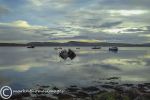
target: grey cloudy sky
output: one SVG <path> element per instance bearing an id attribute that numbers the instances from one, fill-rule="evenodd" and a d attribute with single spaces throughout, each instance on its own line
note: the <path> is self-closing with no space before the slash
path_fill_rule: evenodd
<path id="1" fill-rule="evenodd" d="M 150 8 L 149 3 L 150 5 L 150 0 L 0 0 L 0 42 L 18 42 L 41 41 L 64 41 L 75 40 L 95 42 L 95 41 L 110 42 L 114 42 L 137 43 L 145 43 L 150 42 Z"/>

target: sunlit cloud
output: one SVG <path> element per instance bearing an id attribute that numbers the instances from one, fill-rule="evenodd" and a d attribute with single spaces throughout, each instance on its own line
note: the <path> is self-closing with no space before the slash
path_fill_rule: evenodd
<path id="1" fill-rule="evenodd" d="M 124 33 L 122 34 L 135 33 L 139 33 L 146 32 L 149 30 L 142 28 L 112 28 L 110 29 L 103 29 L 102 31 L 107 33 L 110 34 L 117 34 Z M 141 36 L 145 36 L 145 34 L 140 34 L 142 35 L 138 35 Z M 149 35 L 148 33 L 147 35 Z"/>
<path id="2" fill-rule="evenodd" d="M 70 41 L 72 41 L 85 42 L 93 43 L 98 42 L 105 42 L 105 41 L 93 39 L 58 39 L 56 40 L 49 40 L 49 42 L 59 42 L 64 43 Z"/>
<path id="3" fill-rule="evenodd" d="M 4 26 L 17 27 L 24 28 L 35 29 L 44 28 L 48 28 L 46 26 L 34 25 L 30 25 L 27 21 L 21 20 L 16 20 L 18 21 L 14 21 L 9 23 L 0 23 L 1 27 L 3 25 Z"/>
<path id="4" fill-rule="evenodd" d="M 108 10 L 108 13 L 110 13 L 112 17 L 113 16 L 119 16 L 117 15 L 123 16 L 127 16 L 140 15 L 148 13 L 150 11 L 144 10 Z"/>
<path id="5" fill-rule="evenodd" d="M 114 28 L 110 29 L 105 29 L 101 31 L 108 33 L 109 34 L 119 34 L 125 30 L 126 29 L 117 28 Z"/>
<path id="6" fill-rule="evenodd" d="M 70 37 L 79 36 L 80 34 L 80 32 L 78 31 L 71 31 L 67 32 L 63 31 L 65 32 L 61 31 L 52 31 L 52 33 L 57 33 L 52 35 L 52 36 L 60 38 L 63 37 Z"/>
<path id="7" fill-rule="evenodd" d="M 57 10 L 61 10 L 61 9 L 66 7 L 70 5 L 73 1 L 74 0 L 28 0 L 29 4 L 31 4 L 31 6 L 35 7 L 33 6 L 37 7 L 37 10 L 44 10 L 45 7 Z"/>

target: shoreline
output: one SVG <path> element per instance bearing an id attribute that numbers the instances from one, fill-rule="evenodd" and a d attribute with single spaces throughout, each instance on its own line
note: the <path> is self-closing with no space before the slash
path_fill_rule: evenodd
<path id="1" fill-rule="evenodd" d="M 37 47 L 94 47 L 92 46 L 34 46 Z M 150 46 L 115 46 L 118 47 L 150 47 Z M 0 46 L 1 47 L 28 47 L 26 46 Z M 113 47 L 111 46 L 96 46 L 99 47 Z"/>
<path id="2" fill-rule="evenodd" d="M 24 99 L 37 100 L 149 100 L 150 98 L 150 83 L 136 84 L 120 84 L 116 82 L 108 82 L 104 84 L 95 85 L 97 86 L 91 86 L 93 85 L 86 87 L 79 87 L 75 85 L 71 85 L 71 86 L 65 88 L 63 93 L 54 93 L 50 94 L 44 93 L 33 93 L 35 94 L 26 93 L 16 94 L 11 97 L 11 100 L 20 100 Z M 46 91 L 47 89 L 58 90 L 60 89 L 57 87 L 43 86 L 38 85 L 38 90 L 44 90 Z"/>

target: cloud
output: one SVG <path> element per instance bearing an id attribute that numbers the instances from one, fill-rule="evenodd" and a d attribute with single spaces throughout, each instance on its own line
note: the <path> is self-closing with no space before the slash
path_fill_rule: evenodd
<path id="1" fill-rule="evenodd" d="M 1 5 L 7 5 L 0 7 L 0 14 L 2 11 L 4 15 L 9 9 L 7 8 L 11 8 L 12 13 L 10 13 L 1 19 L 0 20 L 0 28 L 2 37 L 0 37 L 1 41 L 6 40 L 14 40 L 16 39 L 30 41 L 28 40 L 38 41 L 61 40 L 82 40 L 80 39 L 87 40 L 92 40 L 107 41 L 111 42 L 115 41 L 120 42 L 130 42 L 130 43 L 139 41 L 141 43 L 149 41 L 149 30 L 147 26 L 149 26 L 150 20 L 149 16 L 150 14 L 149 0 L 94 0 L 90 1 L 84 0 L 26 0 L 22 2 L 9 2 L 7 0 L 3 1 L 0 1 Z M 10 37 L 10 34 L 14 34 L 15 36 Z M 21 18 L 23 20 L 17 20 Z"/>
<path id="2" fill-rule="evenodd" d="M 4 26 L 13 27 L 26 28 L 33 29 L 37 29 L 41 28 L 46 29 L 48 27 L 44 26 L 34 25 L 30 25 L 27 21 L 21 20 L 16 20 L 18 21 L 14 21 L 9 23 L 0 23 L 0 26 Z"/>
<path id="3" fill-rule="evenodd" d="M 109 10 L 106 12 L 110 13 L 111 16 L 132 16 L 145 14 L 149 12 L 148 10 Z"/>
<path id="4" fill-rule="evenodd" d="M 141 0 L 143 1 L 139 0 L 95 0 L 97 1 L 97 5 L 98 5 L 102 8 L 117 9 L 123 8 L 124 9 L 136 9 L 134 8 L 139 9 L 149 9 L 150 8 L 148 4 L 150 3 L 150 1 L 148 0 Z"/>
<path id="5" fill-rule="evenodd" d="M 118 22 L 108 22 L 104 23 L 101 25 L 100 26 L 102 29 L 104 27 L 109 28 L 115 26 L 116 26 L 122 23 L 121 21 L 116 21 Z"/>
<path id="6" fill-rule="evenodd" d="M 1 16 L 10 12 L 10 9 L 7 7 L 3 5 L 0 5 L 0 16 Z"/>
<path id="7" fill-rule="evenodd" d="M 0 36 L 1 34 L 0 40 L 3 41 L 15 41 L 19 40 L 24 41 L 47 41 L 51 40 L 58 39 L 72 38 L 80 35 L 80 32 L 78 30 L 67 28 L 59 27 L 55 28 L 51 28 L 44 26 L 36 25 L 32 25 L 27 22 L 28 21 L 20 20 L 16 20 L 18 21 L 14 21 L 9 23 L 0 23 Z"/>
<path id="8" fill-rule="evenodd" d="M 41 34 L 37 33 L 36 32 L 36 31 L 40 31 L 48 28 L 44 26 L 34 25 L 29 24 L 27 21 L 20 20 L 16 20 L 18 21 L 14 21 L 9 23 L 0 23 L 0 36 L 1 34 L 0 40 L 3 41 L 11 41 L 9 42 L 15 41 L 19 41 L 19 40 L 24 42 L 24 41 L 28 42 L 26 41 L 37 41 L 44 40 L 44 38 L 39 35 Z"/>
<path id="9" fill-rule="evenodd" d="M 38 10 L 38 8 L 43 9 L 46 7 L 47 8 L 58 10 L 62 10 L 61 9 L 66 7 L 70 5 L 73 1 L 74 0 L 28 0 L 28 1 L 32 6 L 36 6 L 37 8 Z"/>
<path id="10" fill-rule="evenodd" d="M 128 27 L 130 28 L 124 27 L 118 27 L 114 28 L 104 29 L 102 31 L 107 33 L 110 34 L 122 34 L 120 33 L 125 34 L 136 34 L 143 33 L 140 35 L 145 35 L 144 32 L 149 32 L 150 30 L 146 29 L 146 27 L 130 27 L 132 28 Z"/>

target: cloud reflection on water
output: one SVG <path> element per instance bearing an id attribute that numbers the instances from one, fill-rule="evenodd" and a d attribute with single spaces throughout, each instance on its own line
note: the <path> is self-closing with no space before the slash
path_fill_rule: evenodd
<path id="1" fill-rule="evenodd" d="M 80 50 L 76 50 L 72 48 L 76 52 L 77 56 L 73 61 L 69 60 L 69 59 L 65 61 L 60 59 L 57 55 L 59 51 L 56 51 L 52 48 L 46 47 L 32 49 L 22 48 L 13 48 L 12 46 L 11 50 L 8 46 L 8 48 L 1 48 L 0 53 L 2 57 L 0 59 L 0 77 L 1 75 L 0 81 L 5 82 L 1 80 L 9 80 L 7 77 L 11 78 L 11 82 L 7 81 L 13 86 L 17 87 L 16 86 L 15 84 L 19 84 L 20 86 L 24 86 L 29 87 L 36 84 L 36 83 L 43 84 L 53 84 L 57 85 L 62 86 L 69 84 L 76 84 L 81 85 L 90 84 L 93 80 L 97 80 L 104 77 L 109 78 L 107 77 L 117 76 L 121 77 L 122 82 L 123 81 L 134 81 L 132 82 L 139 81 L 150 81 L 149 75 L 150 71 L 150 68 L 148 67 L 149 63 L 148 64 L 149 58 L 149 51 L 148 49 L 134 48 L 122 48 L 121 47 L 119 52 L 115 54 L 108 51 L 107 50 L 106 48 L 98 50 L 92 50 L 88 48 L 84 47 Z"/>

